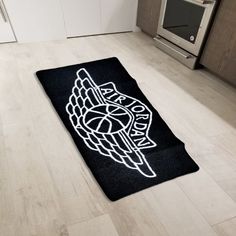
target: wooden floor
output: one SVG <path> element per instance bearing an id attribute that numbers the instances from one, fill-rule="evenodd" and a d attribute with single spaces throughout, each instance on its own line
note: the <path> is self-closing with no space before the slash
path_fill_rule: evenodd
<path id="1" fill-rule="evenodd" d="M 0 236 L 7 236 L 106 236 L 217 236 L 236 236 L 236 90 L 204 70 L 191 71 L 153 46 L 152 40 L 142 33 L 119 34 L 78 38 L 62 41 L 25 44 L 6 44 L 0 46 Z M 153 187 L 132 195 L 116 202 L 111 202 L 106 198 L 88 169 L 37 80 L 34 75 L 37 70 L 84 62 L 113 56 L 118 57 L 129 72 L 138 82 L 142 90 L 176 135 L 186 143 L 187 150 L 200 167 L 200 171 Z"/>

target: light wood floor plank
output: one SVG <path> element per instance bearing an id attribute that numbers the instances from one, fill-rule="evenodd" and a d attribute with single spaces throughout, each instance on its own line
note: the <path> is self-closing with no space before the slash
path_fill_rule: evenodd
<path id="1" fill-rule="evenodd" d="M 32 236 L 106 235 L 133 236 L 214 236 L 234 236 L 235 226 L 235 215 L 236 193 L 236 90 L 205 70 L 190 70 L 156 48 L 152 39 L 141 33 L 128 33 L 77 38 L 59 41 L 22 44 L 8 44 L 0 45 L 0 205 L 0 234 L 6 236 Z M 103 193 L 82 158 L 53 108 L 34 74 L 37 70 L 74 64 L 114 56 L 118 57 L 128 71 L 136 80 L 144 93 L 176 135 L 185 142 L 187 150 L 201 168 L 200 172 L 179 178 L 148 189 L 115 202 L 110 202 Z"/>
<path id="2" fill-rule="evenodd" d="M 156 214 L 160 219 L 160 220 L 169 234 L 175 236 L 184 235 L 188 236 L 189 235 L 193 236 L 202 235 L 216 235 L 210 226 L 207 221 L 194 206 L 188 198 L 182 191 L 174 182 L 169 181 L 168 183 L 162 184 L 157 188 L 155 187 L 151 189 L 151 194 L 145 194 L 146 201 L 154 202 L 156 203 L 151 205 Z"/>
<path id="3" fill-rule="evenodd" d="M 196 175 L 189 175 L 182 178 L 178 178 L 176 181 L 181 188 L 187 196 L 194 204 L 211 225 L 219 223 L 228 219 L 236 216 L 236 202 L 233 201 L 217 184 L 202 168 L 201 170 L 196 173 Z"/>
<path id="4" fill-rule="evenodd" d="M 232 218 L 234 219 L 231 219 L 220 224 L 218 224 L 213 227 L 218 234 L 222 236 L 235 236 L 236 230 L 236 218 Z"/>
<path id="5" fill-rule="evenodd" d="M 70 236 L 78 236 L 82 235 L 87 236 L 95 236 L 93 235 L 100 236 L 118 236 L 118 234 L 113 224 L 109 215 L 102 215 L 91 220 L 82 222 L 80 223 L 71 225 L 68 227 L 69 233 Z"/>
<path id="6" fill-rule="evenodd" d="M 40 149 L 32 135 L 33 131 L 31 124 L 13 124 L 4 126 L 4 136 L 6 165 L 4 172 L 6 191 L 2 192 L 4 199 L 4 207 L 1 208 L 2 216 L 0 221 L 4 228 L 6 227 L 12 230 L 15 235 L 30 235 L 34 234 L 39 235 L 58 235 L 58 231 L 62 230 L 65 231 L 66 227 L 58 199 L 56 194 L 49 174 L 43 158 Z M 8 231 L 3 235 L 8 235 Z"/>

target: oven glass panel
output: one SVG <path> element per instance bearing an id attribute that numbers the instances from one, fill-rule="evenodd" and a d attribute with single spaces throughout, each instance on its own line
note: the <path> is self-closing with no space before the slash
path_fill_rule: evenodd
<path id="1" fill-rule="evenodd" d="M 196 39 L 197 35 L 201 22 L 204 12 L 205 8 L 190 2 L 182 0 L 167 0 L 165 15 L 164 14 L 163 28 L 188 41 L 194 44 Z"/>

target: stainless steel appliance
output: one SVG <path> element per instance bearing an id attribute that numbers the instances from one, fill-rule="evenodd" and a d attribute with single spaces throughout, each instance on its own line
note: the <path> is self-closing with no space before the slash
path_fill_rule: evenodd
<path id="1" fill-rule="evenodd" d="M 162 0 L 159 22 L 158 26 L 157 35 L 155 38 L 156 46 L 172 56 L 190 68 L 194 69 L 204 41 L 209 25 L 212 16 L 216 5 L 216 0 Z"/>

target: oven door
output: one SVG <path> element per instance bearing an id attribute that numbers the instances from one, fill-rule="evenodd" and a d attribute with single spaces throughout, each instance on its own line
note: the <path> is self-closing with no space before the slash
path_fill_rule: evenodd
<path id="1" fill-rule="evenodd" d="M 200 0 L 162 0 L 161 10 L 160 15 L 158 27 L 158 35 L 159 35 L 191 53 L 198 56 L 205 35 L 216 3 L 214 0 L 210 1 Z"/>

